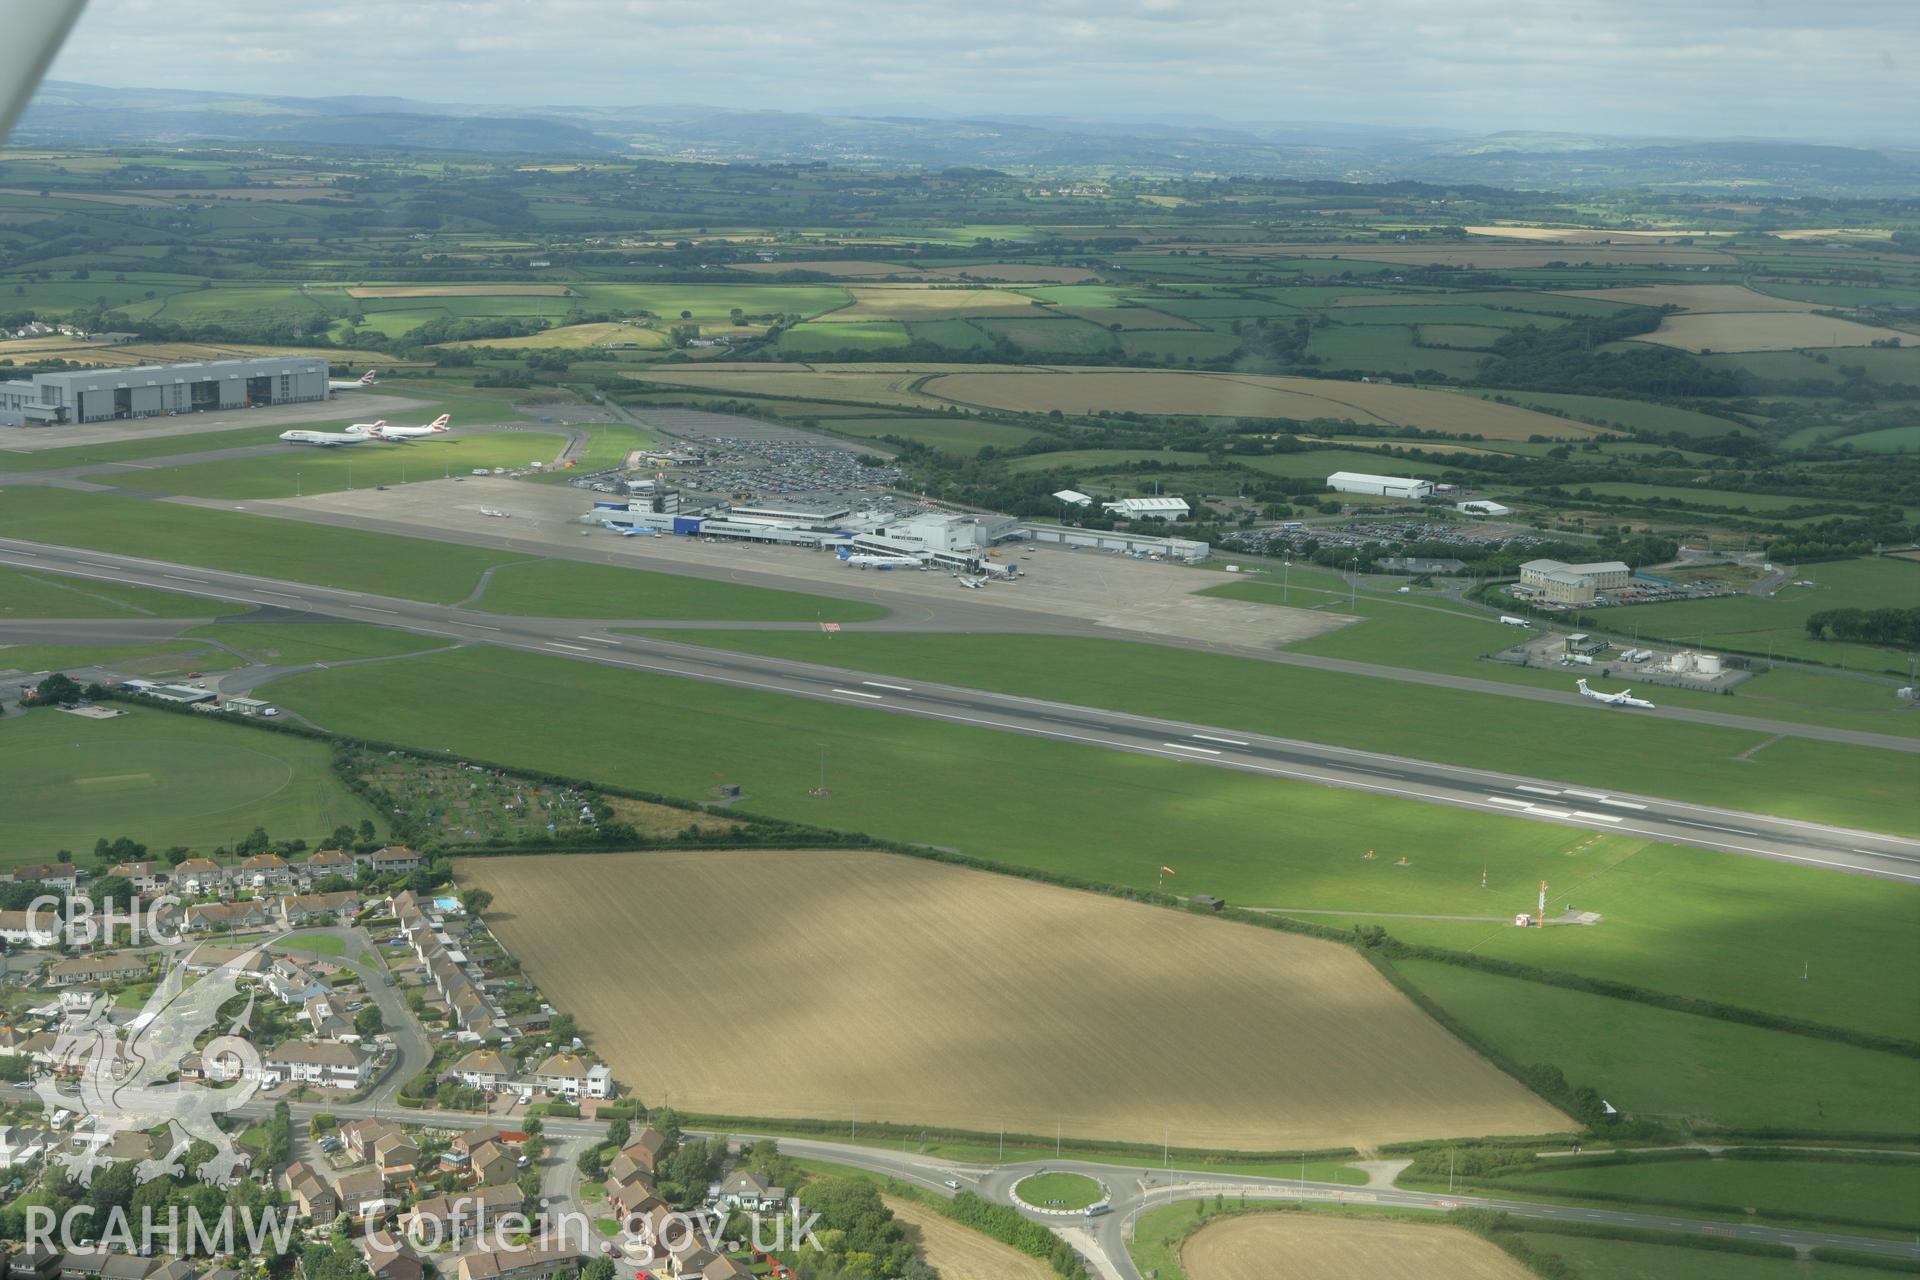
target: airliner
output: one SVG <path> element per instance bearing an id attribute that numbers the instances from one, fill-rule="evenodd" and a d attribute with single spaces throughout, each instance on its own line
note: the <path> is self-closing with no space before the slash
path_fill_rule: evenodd
<path id="1" fill-rule="evenodd" d="M 283 442 L 310 445 L 326 448 L 363 444 L 374 437 L 353 432 L 323 432 L 304 430 L 289 430 L 278 436 Z"/>
<path id="2" fill-rule="evenodd" d="M 1655 705 L 1649 700 L 1631 697 L 1631 689 L 1626 689 L 1616 693 L 1608 694 L 1591 689 L 1585 679 L 1579 679 L 1577 683 L 1578 690 L 1583 697 L 1595 700 L 1607 705 L 1652 709 Z"/>
<path id="3" fill-rule="evenodd" d="M 450 414 L 442 414 L 430 424 L 414 427 L 392 427 L 383 420 L 365 424 L 354 424 L 348 428 L 348 432 L 390 442 L 398 442 L 413 438 L 450 431 Z"/>
<path id="4" fill-rule="evenodd" d="M 844 564 L 864 570 L 871 568 L 886 570 L 897 568 L 924 568 L 923 562 L 916 557 L 867 554 L 851 554 L 843 552 L 839 557 Z"/>
<path id="5" fill-rule="evenodd" d="M 357 380 L 329 380 L 328 385 L 329 391 L 344 391 L 370 389 L 377 385 L 375 370 L 370 370 Z"/>

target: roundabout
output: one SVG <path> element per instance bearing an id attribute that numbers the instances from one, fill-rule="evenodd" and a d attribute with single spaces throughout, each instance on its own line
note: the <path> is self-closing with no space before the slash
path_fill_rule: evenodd
<path id="1" fill-rule="evenodd" d="M 1011 1190 L 1012 1198 L 1020 1205 L 1036 1212 L 1047 1214 L 1082 1214 L 1109 1203 L 1110 1197 L 1105 1185 L 1098 1180 L 1085 1174 L 1053 1170 L 1041 1170 L 1019 1180 Z"/>

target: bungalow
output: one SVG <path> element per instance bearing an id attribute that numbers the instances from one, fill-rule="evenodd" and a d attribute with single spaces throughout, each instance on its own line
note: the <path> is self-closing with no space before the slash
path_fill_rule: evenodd
<path id="1" fill-rule="evenodd" d="M 462 1257 L 457 1268 L 457 1280 L 538 1280 L 554 1274 L 573 1276 L 579 1272 L 583 1257 L 582 1252 L 563 1246 L 530 1245 L 526 1247 L 468 1254 Z"/>
<path id="2" fill-rule="evenodd" d="M 479 1231 L 488 1221 L 521 1209 L 525 1201 L 524 1194 L 517 1185 L 506 1184 L 490 1186 L 421 1200 L 402 1219 L 402 1225 L 410 1235 L 420 1238 L 455 1241 Z"/>
<path id="3" fill-rule="evenodd" d="M 49 888 L 72 893 L 77 889 L 79 874 L 75 865 L 66 863 L 32 863 L 15 866 L 10 874 L 4 873 L 4 882 L 19 883 L 39 883 Z"/>
<path id="4" fill-rule="evenodd" d="M 263 1060 L 261 1070 L 262 1081 L 271 1086 L 287 1081 L 351 1090 L 365 1085 L 369 1072 L 369 1060 L 366 1054 L 354 1045 L 297 1041 L 283 1044 L 270 1051 Z"/>
<path id="5" fill-rule="evenodd" d="M 129 880 L 139 893 L 149 893 L 166 886 L 171 868 L 154 860 L 117 863 L 106 873 L 111 877 L 120 877 Z"/>
<path id="6" fill-rule="evenodd" d="M 304 925 L 349 924 L 360 907 L 360 896 L 350 891 L 333 892 L 283 896 L 273 902 L 272 907 L 283 925 L 290 928 Z"/>
<path id="7" fill-rule="evenodd" d="M 0 939 L 11 945 L 44 948 L 55 946 L 66 936 L 67 929 L 58 910 L 44 909 L 39 911 L 0 911 Z"/>
<path id="8" fill-rule="evenodd" d="M 227 883 L 229 877 L 227 869 L 217 862 L 203 857 L 186 858 L 173 869 L 173 880 L 190 893 L 209 893 L 217 891 Z"/>
<path id="9" fill-rule="evenodd" d="M 745 1210 L 749 1212 L 783 1212 L 788 1197 L 784 1188 L 772 1185 L 763 1177 L 750 1171 L 740 1170 L 729 1176 L 709 1189 L 709 1202 L 718 1208 Z"/>
<path id="10" fill-rule="evenodd" d="M 266 903 L 256 899 L 244 899 L 231 902 L 197 903 L 185 907 L 183 927 L 188 933 L 218 929 L 232 931 L 266 927 L 271 922 Z"/>
<path id="11" fill-rule="evenodd" d="M 468 1053 L 454 1064 L 453 1073 L 465 1086 L 490 1091 L 497 1090 L 513 1077 L 515 1067 L 513 1063 L 498 1051 L 482 1048 Z"/>
<path id="12" fill-rule="evenodd" d="M 375 875 L 386 876 L 406 874 L 419 869 L 425 865 L 425 860 L 417 852 L 406 846 L 398 845 L 388 845 L 374 852 L 368 859 Z"/>
<path id="13" fill-rule="evenodd" d="M 6 1260 L 6 1280 L 51 1280 L 58 1275 L 61 1255 L 48 1241 L 38 1241 L 25 1244 L 15 1249 Z"/>
<path id="14" fill-rule="evenodd" d="M 606 1098 L 612 1096 L 612 1079 L 610 1069 L 603 1066 L 589 1067 L 580 1054 L 558 1053 L 549 1057 L 536 1068 L 535 1077 L 539 1087 L 552 1096 L 563 1096 L 571 1100 L 582 1098 Z"/>
<path id="15" fill-rule="evenodd" d="M 292 1164 L 281 1174 L 280 1185 L 288 1194 L 299 1213 L 315 1226 L 322 1226 L 330 1222 L 339 1214 L 339 1200 L 334 1190 L 311 1164 L 303 1160 Z"/>
<path id="16" fill-rule="evenodd" d="M 385 1183 L 378 1171 L 369 1169 L 343 1175 L 333 1185 L 340 1213 L 353 1218 L 364 1219 L 384 1213 L 394 1202 L 387 1196 Z"/>
<path id="17" fill-rule="evenodd" d="M 184 963 L 188 973 L 203 973 L 231 965 L 239 978 L 260 979 L 267 973 L 268 959 L 264 953 L 255 948 L 245 947 L 227 947 L 201 943 L 188 953 Z"/>
<path id="18" fill-rule="evenodd" d="M 85 983 L 128 980 L 145 977 L 149 971 L 145 957 L 135 955 L 101 955 L 59 961 L 49 966 L 47 973 L 48 985 L 55 987 L 70 986 Z"/>

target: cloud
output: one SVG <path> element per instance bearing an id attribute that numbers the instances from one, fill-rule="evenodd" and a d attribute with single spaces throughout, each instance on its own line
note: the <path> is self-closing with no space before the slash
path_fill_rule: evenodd
<path id="1" fill-rule="evenodd" d="M 436 101 L 511 105 L 697 102 L 782 110 L 857 110 L 866 102 L 897 103 L 903 83 L 930 109 L 971 113 L 1205 116 L 1249 120 L 1327 120 L 1405 126 L 1711 135 L 1886 136 L 1920 112 L 1920 2 L 1891 0 L 1353 0 L 1280 7 L 1267 0 L 917 0 L 787 0 L 776 11 L 687 0 L 418 0 L 402 6 L 335 0 L 326 5 L 263 6 L 236 0 L 205 0 L 189 8 L 140 0 L 93 0 L 52 74 L 72 81 L 306 95 L 383 92 Z M 207 48 L 231 44 L 232 58 L 208 58 Z"/>

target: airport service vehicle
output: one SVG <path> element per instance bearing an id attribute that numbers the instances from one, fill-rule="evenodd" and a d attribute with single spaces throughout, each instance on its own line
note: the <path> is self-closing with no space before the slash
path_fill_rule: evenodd
<path id="1" fill-rule="evenodd" d="M 1607 705 L 1652 709 L 1655 705 L 1651 701 L 1632 697 L 1630 688 L 1610 694 L 1597 691 L 1590 688 L 1587 681 L 1583 678 L 1577 681 L 1578 690 L 1583 697 L 1595 700 Z"/>
<path id="2" fill-rule="evenodd" d="M 370 370 L 357 380 L 329 380 L 328 385 L 329 391 L 337 391 L 369 389 L 377 385 L 375 371 Z"/>
<path id="3" fill-rule="evenodd" d="M 400 442 L 410 439 L 450 431 L 450 415 L 443 414 L 429 424 L 415 427 L 394 427 L 382 420 L 364 424 L 353 424 L 348 431 L 388 442 Z"/>
<path id="4" fill-rule="evenodd" d="M 1510 615 L 1500 615 L 1499 620 L 1500 624 L 1510 626 L 1531 629 L 1532 624 L 1528 619 Z"/>
<path id="5" fill-rule="evenodd" d="M 305 430 L 290 430 L 280 434 L 279 438 L 282 442 L 309 445 L 324 448 L 329 448 L 364 444 L 373 437 L 352 432 L 324 432 Z"/>

